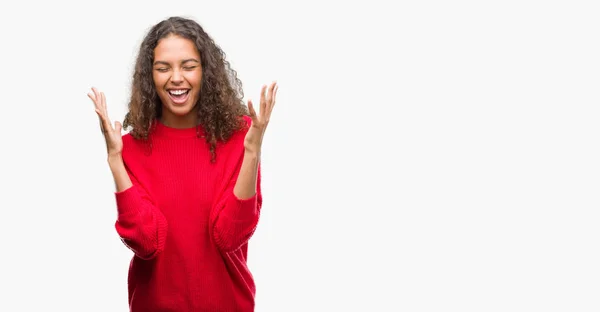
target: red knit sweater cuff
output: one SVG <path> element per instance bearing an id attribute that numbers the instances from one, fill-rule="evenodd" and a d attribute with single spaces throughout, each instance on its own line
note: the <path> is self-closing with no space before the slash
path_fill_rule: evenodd
<path id="1" fill-rule="evenodd" d="M 243 220 L 252 219 L 257 215 L 257 194 L 247 199 L 239 199 L 233 192 L 230 195 L 226 208 L 224 212 L 231 220 L 239 221 Z"/>
<path id="2" fill-rule="evenodd" d="M 124 190 L 119 192 L 115 192 L 116 201 L 117 205 L 117 210 L 119 215 L 129 214 L 138 212 L 137 207 L 138 209 L 140 199 L 140 195 L 135 185 L 132 186 Z"/>

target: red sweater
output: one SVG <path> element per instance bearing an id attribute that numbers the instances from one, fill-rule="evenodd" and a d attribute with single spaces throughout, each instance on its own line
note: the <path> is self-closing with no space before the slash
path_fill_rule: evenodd
<path id="1" fill-rule="evenodd" d="M 254 310 L 255 286 L 252 275 L 247 266 L 247 243 L 256 228 L 262 202 L 259 171 L 256 196 L 246 200 L 240 200 L 234 195 L 233 190 L 243 159 L 244 151 L 243 144 L 246 130 L 237 132 L 226 142 L 217 145 L 216 163 L 211 163 L 209 147 L 204 138 L 197 138 L 197 128 L 177 129 L 168 127 L 158 122 L 150 134 L 152 146 L 136 140 L 129 133 L 123 136 L 123 159 L 134 186 L 115 194 L 118 213 L 116 229 L 122 240 L 134 253 L 129 270 L 128 285 L 130 312 L 175 311 L 208 311 L 245 312 Z M 244 117 L 249 126 L 251 119 Z"/>

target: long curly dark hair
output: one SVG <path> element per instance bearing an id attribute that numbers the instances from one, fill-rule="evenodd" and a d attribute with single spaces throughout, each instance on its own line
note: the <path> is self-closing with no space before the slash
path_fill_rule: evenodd
<path id="1" fill-rule="evenodd" d="M 243 90 L 241 81 L 226 59 L 226 55 L 221 49 L 196 21 L 181 17 L 170 17 L 153 26 L 148 32 L 141 44 L 135 65 L 133 77 L 131 95 L 128 105 L 128 110 L 123 123 L 124 128 L 132 127 L 130 133 L 136 139 L 147 141 L 150 132 L 157 118 L 161 117 L 162 105 L 153 82 L 152 70 L 154 59 L 154 50 L 160 40 L 170 35 L 175 35 L 191 40 L 197 48 L 201 58 L 202 78 L 198 103 L 198 124 L 204 128 L 204 136 L 210 147 L 211 158 L 214 163 L 216 156 L 216 147 L 218 142 L 227 140 L 235 131 L 239 130 L 245 126 L 241 116 L 248 115 L 248 110 L 243 101 Z"/>

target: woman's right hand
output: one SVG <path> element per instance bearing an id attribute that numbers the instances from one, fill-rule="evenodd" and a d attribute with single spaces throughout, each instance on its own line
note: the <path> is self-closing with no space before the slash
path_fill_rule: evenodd
<path id="1" fill-rule="evenodd" d="M 92 100 L 95 106 L 95 110 L 99 118 L 100 124 L 100 128 L 104 136 L 106 144 L 108 156 L 121 156 L 123 146 L 121 130 L 122 130 L 122 125 L 116 120 L 113 127 L 108 117 L 106 102 L 104 93 L 99 91 L 95 88 L 92 88 L 93 94 L 88 92 L 88 97 Z"/>

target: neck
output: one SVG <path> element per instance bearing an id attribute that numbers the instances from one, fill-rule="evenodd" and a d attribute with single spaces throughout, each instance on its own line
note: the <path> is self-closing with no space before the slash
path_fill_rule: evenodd
<path id="1" fill-rule="evenodd" d="M 171 128 L 183 129 L 190 128 L 194 127 L 198 125 L 198 118 L 196 112 L 191 112 L 188 114 L 183 116 L 179 116 L 168 114 L 163 114 L 160 118 L 160 122 L 164 125 Z"/>

